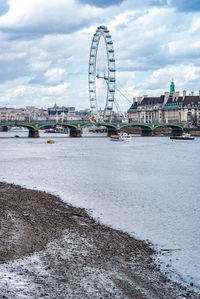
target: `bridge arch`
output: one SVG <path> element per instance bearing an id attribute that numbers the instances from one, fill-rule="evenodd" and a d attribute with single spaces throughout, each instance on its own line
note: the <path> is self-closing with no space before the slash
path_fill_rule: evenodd
<path id="1" fill-rule="evenodd" d="M 24 127 L 28 129 L 32 129 L 34 130 L 35 128 L 35 124 L 33 123 L 22 123 L 24 122 L 20 123 L 7 122 L 5 123 L 0 123 L 0 127 Z"/>
<path id="2" fill-rule="evenodd" d="M 121 123 L 120 125 L 120 129 L 127 127 L 138 127 L 142 129 L 151 130 L 152 130 L 152 124 L 142 123 Z"/>
<path id="3" fill-rule="evenodd" d="M 81 124 L 81 128 L 84 128 L 92 126 L 103 126 L 107 128 L 107 129 L 111 128 L 109 129 L 117 129 L 117 124 L 115 123 L 101 122 L 97 122 L 93 123 L 91 122 L 89 123 L 85 123 Z"/>
<path id="4" fill-rule="evenodd" d="M 173 129 L 174 130 L 181 130 L 182 132 L 183 128 L 183 124 L 168 123 L 164 123 L 166 124 L 157 124 L 155 125 L 155 129 L 159 128 L 163 128 L 168 127 Z"/>
<path id="5" fill-rule="evenodd" d="M 53 127 L 57 125 L 70 128 L 76 129 L 78 128 L 78 124 L 74 123 L 68 123 L 52 122 L 46 123 L 48 122 L 44 123 L 39 123 L 38 125 L 39 129 L 43 129 Z"/>

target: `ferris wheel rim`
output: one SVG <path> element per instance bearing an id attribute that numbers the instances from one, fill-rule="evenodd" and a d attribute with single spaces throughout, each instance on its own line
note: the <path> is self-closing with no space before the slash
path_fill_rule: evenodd
<path id="1" fill-rule="evenodd" d="M 89 91 L 90 107 L 92 112 L 98 116 L 98 106 L 96 94 L 96 83 L 97 75 L 96 77 L 97 56 L 99 44 L 100 39 L 103 38 L 106 46 L 107 60 L 107 78 L 103 78 L 107 81 L 107 90 L 106 101 L 104 111 L 104 120 L 108 120 L 111 116 L 113 110 L 113 106 L 115 98 L 115 62 L 114 49 L 112 39 L 109 31 L 107 27 L 103 25 L 97 27 L 96 31 L 93 37 L 90 50 L 89 63 L 89 72 L 88 76 L 89 80 Z"/>

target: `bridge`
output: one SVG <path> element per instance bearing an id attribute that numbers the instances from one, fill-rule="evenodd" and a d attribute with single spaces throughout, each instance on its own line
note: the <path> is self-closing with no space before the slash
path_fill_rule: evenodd
<path id="1" fill-rule="evenodd" d="M 183 130 L 183 124 L 169 123 L 160 124 L 140 123 L 126 123 L 104 122 L 98 122 L 76 121 L 61 122 L 51 121 L 29 122 L 12 121 L 14 122 L 1 122 L 0 127 L 2 127 L 3 131 L 7 131 L 9 127 L 26 127 L 29 131 L 29 137 L 35 138 L 39 138 L 39 130 L 54 127 L 57 125 L 64 127 L 69 128 L 70 132 L 70 137 L 82 137 L 82 130 L 87 127 L 96 126 L 101 126 L 106 127 L 108 132 L 108 137 L 112 134 L 117 134 L 121 131 L 127 128 L 136 128 L 136 127 L 141 129 L 141 134 L 145 136 L 150 136 L 154 135 L 157 129 L 160 128 L 168 127 L 172 129 L 172 135 L 180 135 Z"/>

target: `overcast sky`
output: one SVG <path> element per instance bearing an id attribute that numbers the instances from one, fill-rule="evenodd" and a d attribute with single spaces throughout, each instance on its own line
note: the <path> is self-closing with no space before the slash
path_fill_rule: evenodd
<path id="1" fill-rule="evenodd" d="M 181 92 L 185 89 L 189 92 L 193 91 L 197 94 L 200 87 L 200 0 L 79 0 L 0 0 L 0 106 L 17 107 L 32 105 L 39 107 L 51 107 L 55 102 L 59 105 L 74 106 L 78 109 L 83 109 L 89 107 L 88 85 L 88 64 L 91 41 L 97 27 L 103 24 L 107 26 L 110 31 L 114 45 L 116 62 L 116 73 L 118 88 L 122 86 L 129 98 L 146 94 L 158 96 L 169 90 L 170 80 L 174 79 L 176 90 Z M 129 108 L 130 103 L 117 96 L 123 110 Z"/>

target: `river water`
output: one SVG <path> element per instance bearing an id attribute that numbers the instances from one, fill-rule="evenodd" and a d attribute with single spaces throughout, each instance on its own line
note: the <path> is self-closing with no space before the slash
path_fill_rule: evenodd
<path id="1" fill-rule="evenodd" d="M 86 208 L 89 214 L 104 223 L 127 232 L 140 239 L 150 241 L 160 253 L 159 258 L 163 269 L 167 267 L 173 278 L 193 283 L 200 290 L 200 183 L 200 138 L 190 141 L 172 140 L 168 137 L 144 137 L 134 136 L 130 143 L 111 142 L 108 137 L 91 135 L 80 138 L 70 138 L 65 135 L 56 134 L 55 144 L 47 144 L 47 134 L 40 132 L 41 138 L 37 139 L 27 138 L 28 132 L 16 132 L 21 138 L 12 138 L 17 134 L 14 132 L 0 132 L 0 181 L 19 184 L 29 188 L 43 190 L 60 196 L 62 200 L 73 205 Z"/>

